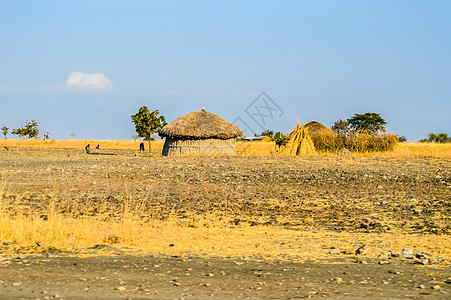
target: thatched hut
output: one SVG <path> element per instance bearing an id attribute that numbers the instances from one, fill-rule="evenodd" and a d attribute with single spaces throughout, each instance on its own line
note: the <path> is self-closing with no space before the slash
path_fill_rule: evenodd
<path id="1" fill-rule="evenodd" d="M 231 123 L 212 113 L 203 110 L 189 113 L 173 121 L 162 128 L 160 136 L 166 138 L 162 153 L 164 156 L 179 155 L 231 155 L 236 154 L 236 137 L 243 136 L 243 132 L 238 127 Z"/>
<path id="2" fill-rule="evenodd" d="M 305 125 L 310 137 L 314 144 L 316 149 L 320 151 L 330 151 L 335 149 L 336 145 L 336 134 L 332 130 L 320 123 L 315 121 L 311 121 Z"/>
<path id="3" fill-rule="evenodd" d="M 335 134 L 334 133 L 331 129 L 320 123 L 315 121 L 311 121 L 311 122 L 305 124 L 305 126 L 309 133 L 310 137 L 317 135 L 329 135 L 333 136 Z"/>

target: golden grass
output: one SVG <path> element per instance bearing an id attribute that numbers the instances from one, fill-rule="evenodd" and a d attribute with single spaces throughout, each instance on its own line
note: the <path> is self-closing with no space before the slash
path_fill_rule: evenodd
<path id="1" fill-rule="evenodd" d="M 96 255 L 86 249 L 97 244 L 107 244 L 129 250 L 138 255 L 175 255 L 183 257 L 190 255 L 198 255 L 204 257 L 216 257 L 250 259 L 271 259 L 297 261 L 315 260 L 333 258 L 327 253 L 331 249 L 336 248 L 351 255 L 360 245 L 368 245 L 369 249 L 367 256 L 374 257 L 390 251 L 398 252 L 405 248 L 410 248 L 419 252 L 430 251 L 434 256 L 443 255 L 447 258 L 451 257 L 451 236 L 436 235 L 389 233 L 366 233 L 338 232 L 299 226 L 288 229 L 275 226 L 251 226 L 248 222 L 237 225 L 230 225 L 233 218 L 219 217 L 213 213 L 201 219 L 194 216 L 182 219 L 175 215 L 164 221 L 154 220 L 141 220 L 139 211 L 131 212 L 126 204 L 117 219 L 106 221 L 102 216 L 70 217 L 57 212 L 53 209 L 54 205 L 50 205 L 46 213 L 47 219 L 43 219 L 40 215 L 25 215 L 19 211 L 12 215 L 8 213 L 7 205 L 2 198 L 5 193 L 5 181 L 3 176 L 0 185 L 0 241 L 13 241 L 15 246 L 2 251 L 2 255 L 13 255 L 17 253 L 34 254 L 45 250 L 62 251 L 75 256 Z M 104 252 L 96 254 L 109 254 Z"/>
<path id="2" fill-rule="evenodd" d="M 369 245 L 370 250 L 367 256 L 374 257 L 389 251 L 400 251 L 404 248 L 411 248 L 418 252 L 429 251 L 435 256 L 442 255 L 451 256 L 451 236 L 360 233 L 335 232 L 323 230 L 314 231 L 301 228 L 296 230 L 277 227 L 255 226 L 244 225 L 232 226 L 225 222 L 217 222 L 215 218 L 198 224 L 194 221 L 182 222 L 174 218 L 166 221 L 143 222 L 137 217 L 125 214 L 121 221 L 107 222 L 95 217 L 72 218 L 50 212 L 46 221 L 37 216 L 31 217 L 21 216 L 9 217 L 4 214 L 0 214 L 0 240 L 13 242 L 23 247 L 14 249 L 15 252 L 33 253 L 48 249 L 57 249 L 71 252 L 75 255 L 80 254 L 79 249 L 90 247 L 96 244 L 111 244 L 117 247 L 140 250 L 140 254 L 167 255 L 185 256 L 194 254 L 206 257 L 219 257 L 253 259 L 274 259 L 300 261 L 330 258 L 328 251 L 334 247 L 352 254 L 362 244 Z M 40 248 L 36 246 L 37 242 L 41 244 Z"/>
<path id="3" fill-rule="evenodd" d="M 237 155 L 250 156 L 268 156 L 275 155 L 276 153 L 276 147 L 275 142 L 252 141 L 237 141 L 236 144 Z"/>
<path id="4" fill-rule="evenodd" d="M 134 150 L 139 150 L 139 145 L 142 141 L 109 141 L 87 140 L 48 140 L 26 139 L 4 139 L 0 141 L 0 147 L 4 146 L 9 147 L 23 147 L 46 148 L 67 148 L 74 149 L 78 148 L 84 150 L 84 148 L 87 144 L 91 144 L 91 150 L 93 150 L 97 144 L 100 146 L 101 151 L 107 149 Z M 152 141 L 151 144 L 152 149 L 162 150 L 164 142 L 162 141 Z M 144 140 L 146 150 L 148 146 L 148 142 Z"/>
<path id="5" fill-rule="evenodd" d="M 0 141 L 0 148 L 7 147 L 23 147 L 46 148 L 69 148 L 74 149 L 78 148 L 83 150 L 86 145 L 90 143 L 92 150 L 99 143 L 101 151 L 109 149 L 128 150 L 139 150 L 140 141 L 107 141 L 85 140 L 49 140 L 19 139 L 4 139 Z M 391 158 L 433 158 L 446 159 L 451 158 L 451 143 L 444 144 L 426 143 L 399 143 L 393 151 L 362 153 L 352 153 L 353 156 L 388 157 Z M 247 141 L 237 141 L 236 145 L 237 155 L 248 156 L 266 156 L 279 155 L 275 142 Z M 152 150 L 162 150 L 164 141 L 151 141 Z M 322 153 L 323 156 L 334 156 L 334 153 Z M 144 142 L 146 147 L 148 146 L 147 142 Z"/>
<path id="6" fill-rule="evenodd" d="M 49 247 L 76 252 L 77 248 L 89 247 L 98 244 L 111 244 L 118 247 L 128 247 L 141 250 L 142 254 L 188 255 L 195 254 L 205 256 L 277 259 L 302 260 L 328 257 L 328 249 L 335 248 L 351 252 L 364 243 L 370 246 L 369 256 L 389 251 L 399 251 L 407 247 L 419 251 L 432 251 L 435 255 L 444 255 L 449 258 L 451 254 L 451 236 L 401 234 L 397 233 L 355 233 L 308 229 L 301 226 L 289 229 L 273 226 L 250 226 L 246 223 L 235 226 L 226 217 L 220 221 L 213 215 L 200 221 L 193 218 L 180 220 L 175 217 L 165 221 L 150 220 L 144 221 L 137 215 L 130 213 L 125 206 L 121 217 L 113 221 L 106 221 L 100 217 L 83 217 L 75 218 L 57 213 L 50 207 L 47 213 L 48 220 L 42 219 L 39 215 L 9 214 L 2 198 L 6 191 L 5 177 L 0 175 L 0 241 L 14 241 L 18 246 L 14 251 L 26 251 L 37 252 Z M 100 143 L 101 149 L 115 149 L 138 150 L 140 142 L 128 141 L 84 141 L 0 140 L 0 149 L 8 147 L 65 148 L 83 148 L 88 143 L 94 146 Z M 436 144 L 408 143 L 399 145 L 391 152 L 365 154 L 372 156 L 393 157 L 434 158 L 451 159 L 451 144 Z M 237 142 L 238 155 L 263 156 L 276 155 L 274 142 Z M 152 142 L 152 149 L 161 149 L 164 142 Z M 38 241 L 43 247 L 36 247 Z"/>
<path id="7" fill-rule="evenodd" d="M 447 159 L 451 158 L 451 143 L 444 144 L 428 143 L 400 143 L 395 147 L 394 151 L 382 152 L 374 154 L 377 156 L 386 157 L 411 158 L 436 158 Z"/>

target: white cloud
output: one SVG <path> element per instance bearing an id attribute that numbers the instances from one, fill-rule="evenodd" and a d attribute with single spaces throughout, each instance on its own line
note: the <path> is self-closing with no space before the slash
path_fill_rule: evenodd
<path id="1" fill-rule="evenodd" d="M 90 74 L 78 72 L 72 72 L 68 77 L 66 81 L 66 87 L 71 88 L 86 88 L 103 89 L 107 89 L 112 87 L 112 81 L 103 74 L 99 73 L 92 73 Z"/>

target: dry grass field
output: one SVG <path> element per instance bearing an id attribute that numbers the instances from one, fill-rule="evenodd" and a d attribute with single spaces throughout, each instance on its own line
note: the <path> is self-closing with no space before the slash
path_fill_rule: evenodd
<path id="1" fill-rule="evenodd" d="M 0 145 L 4 150 L 8 147 L 14 147 L 70 149 L 82 149 L 89 143 L 92 149 L 99 144 L 102 150 L 135 150 L 139 149 L 140 141 L 106 141 L 84 140 L 36 140 L 30 139 L 14 140 L 9 139 L 5 140 L 1 140 Z M 451 144 L 419 143 L 400 143 L 395 147 L 394 151 L 352 154 L 355 156 L 384 157 L 395 158 L 451 158 Z M 237 141 L 237 154 L 241 156 L 272 156 L 278 154 L 278 149 L 274 142 L 259 142 Z M 152 141 L 151 146 L 155 156 L 159 156 L 163 147 L 164 141 Z M 321 156 L 337 156 L 332 153 L 320 153 Z M 144 142 L 147 149 L 149 142 Z"/>
<path id="2" fill-rule="evenodd" d="M 237 142 L 238 156 L 217 156 L 161 157 L 162 142 L 152 142 L 152 153 L 138 153 L 139 142 L 117 141 L 68 141 L 2 140 L 0 144 L 0 266 L 10 266 L 2 279 L 10 283 L 0 287 L 0 292 L 13 296 L 29 295 L 35 290 L 19 290 L 14 285 L 14 278 L 22 276 L 22 260 L 5 260 L 20 255 L 35 257 L 32 265 L 25 263 L 32 277 L 22 279 L 33 284 L 39 277 L 39 287 L 46 284 L 46 278 L 41 276 L 39 264 L 48 263 L 48 272 L 59 282 L 58 264 L 64 264 L 68 282 L 72 282 L 71 276 L 88 276 L 86 269 L 74 270 L 73 265 L 86 263 L 90 260 L 77 260 L 81 257 L 93 257 L 91 263 L 110 275 L 118 270 L 106 268 L 118 262 L 104 257 L 111 255 L 120 257 L 125 267 L 138 262 L 126 255 L 140 256 L 154 262 L 144 268 L 142 276 L 147 277 L 146 269 L 156 269 L 149 284 L 155 287 L 154 299 L 170 294 L 179 297 L 177 278 L 166 278 L 170 285 L 156 282 L 161 274 L 157 271 L 159 264 L 190 264 L 196 256 L 205 271 L 213 264 L 225 274 L 230 272 L 229 282 L 217 277 L 219 295 L 228 296 L 226 285 L 235 286 L 231 297 L 250 298 L 268 297 L 268 291 L 276 297 L 299 297 L 344 295 L 351 290 L 354 297 L 378 294 L 385 297 L 411 285 L 408 274 L 417 274 L 418 282 L 431 285 L 446 279 L 451 252 L 451 145 L 401 144 L 393 152 L 349 155 L 322 154 L 312 157 L 286 157 L 277 155 L 274 143 Z M 284 270 L 298 270 L 311 280 L 300 288 L 298 274 L 279 277 L 292 287 L 283 288 L 276 277 L 267 281 L 268 288 L 263 288 L 263 283 L 252 277 L 264 273 L 255 270 L 268 269 L 267 274 L 276 274 L 282 263 L 288 264 Z M 355 265 L 354 279 L 337 289 L 336 279 L 320 279 L 331 275 L 334 263 L 347 264 L 351 262 L 369 262 L 368 268 L 362 264 Z M 86 297 L 109 293 L 107 298 L 123 298 L 122 290 L 113 292 L 112 282 L 102 286 L 100 270 L 88 275 L 98 288 Z M 202 280 L 203 272 L 188 280 L 191 298 L 207 298 L 214 294 L 199 289 L 197 280 Z M 99 143 L 102 155 L 84 154 L 84 147 L 88 142 L 93 148 Z M 398 285 L 386 286 L 387 278 L 400 272 L 407 275 L 398 277 Z M 404 248 L 412 249 L 416 256 L 406 260 L 398 255 Z M 446 298 L 449 288 L 444 288 L 429 294 Z M 135 295 L 152 294 L 149 289 L 129 289 Z M 253 293 L 245 294 L 241 284 L 248 279 Z M 418 296 L 421 291 L 414 285 L 406 297 Z M 364 245 L 369 249 L 365 255 L 356 256 L 356 250 Z M 42 260 L 42 257 L 72 257 L 72 260 Z M 418 269 L 418 264 L 428 256 L 428 269 Z M 174 265 L 171 270 L 183 277 L 186 272 Z M 371 272 L 373 289 L 365 288 Z M 124 276 L 139 283 L 141 278 L 129 274 Z M 350 272 L 338 268 L 335 272 L 341 276 Z M 76 287 L 71 293 L 78 296 Z"/>
<path id="3" fill-rule="evenodd" d="M 315 157 L 281 157 L 276 155 L 274 143 L 239 142 L 237 147 L 239 155 L 235 157 L 187 157 L 171 158 L 159 157 L 163 142 L 152 142 L 153 155 L 137 153 L 139 142 L 117 141 L 69 141 L 3 140 L 1 144 L 0 203 L 0 240 L 15 242 L 9 251 L 41 251 L 45 248 L 54 248 L 75 253 L 80 249 L 97 244 L 109 244 L 154 253 L 177 255 L 192 253 L 209 256 L 238 257 L 256 257 L 286 259 L 304 259 L 324 256 L 331 248 L 339 248 L 350 253 L 363 244 L 371 245 L 371 256 L 410 247 L 431 251 L 438 255 L 450 255 L 450 145 L 414 144 L 401 144 L 391 153 L 360 154 L 348 157 L 326 154 Z M 88 143 L 94 146 L 100 143 L 102 152 L 116 155 L 86 155 L 82 149 Z"/>

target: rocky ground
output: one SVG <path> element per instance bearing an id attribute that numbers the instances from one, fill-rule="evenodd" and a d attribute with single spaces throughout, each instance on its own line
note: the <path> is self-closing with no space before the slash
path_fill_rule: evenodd
<path id="1" fill-rule="evenodd" d="M 130 200 L 140 204 L 139 209 L 144 217 L 166 219 L 170 213 L 176 214 L 183 218 L 190 214 L 202 216 L 214 210 L 233 217 L 235 223 L 248 222 L 256 225 L 293 226 L 303 225 L 340 231 L 373 232 L 389 232 L 451 234 L 451 162 L 447 160 L 423 159 L 284 157 L 193 157 L 177 158 L 145 157 L 130 151 L 116 151 L 114 156 L 88 156 L 76 150 L 11 149 L 3 152 L 0 167 L 3 172 L 3 180 L 8 186 L 8 193 L 2 201 L 21 205 L 30 212 L 46 211 L 51 200 L 61 212 L 69 214 L 85 214 L 94 215 L 107 212 L 114 218 L 114 211 Z"/>
<path id="2" fill-rule="evenodd" d="M 0 153 L 0 165 L 4 205 L 11 211 L 19 210 L 25 214 L 40 214 L 44 220 L 51 204 L 60 213 L 72 216 L 104 216 L 111 219 L 121 218 L 120 212 L 126 204 L 145 220 L 165 220 L 172 216 L 182 219 L 206 220 L 211 212 L 229 222 L 231 226 L 249 225 L 292 230 L 327 230 L 337 232 L 368 234 L 398 234 L 448 237 L 451 231 L 451 161 L 431 159 L 393 159 L 369 157 L 201 157 L 167 158 L 148 156 L 125 150 L 110 151 L 111 155 L 87 155 L 78 150 L 11 148 Z M 200 258 L 193 253 L 191 257 L 150 256 L 138 257 L 120 253 L 110 256 L 79 258 L 43 254 L 0 258 L 0 293 L 7 298 L 122 298 L 149 298 L 153 299 L 180 298 L 301 298 L 305 297 L 354 298 L 449 298 L 451 274 L 447 257 L 433 257 L 427 253 L 396 249 L 391 253 L 368 259 L 348 252 L 346 256 L 332 256 L 328 260 L 296 262 L 275 260 Z"/>

